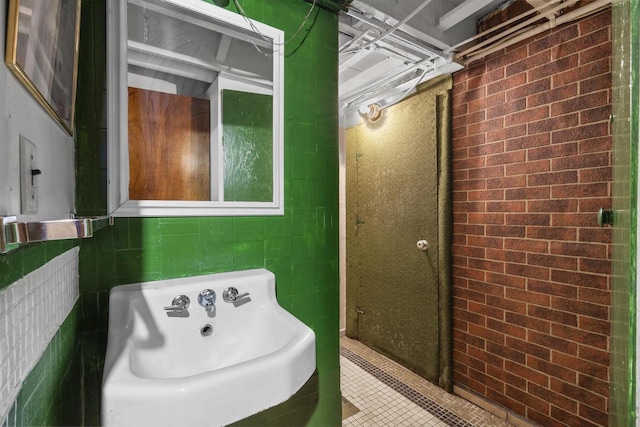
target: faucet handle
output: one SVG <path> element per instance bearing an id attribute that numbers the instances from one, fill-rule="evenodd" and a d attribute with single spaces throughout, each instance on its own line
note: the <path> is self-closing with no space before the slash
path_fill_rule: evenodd
<path id="1" fill-rule="evenodd" d="M 172 301 L 172 306 L 164 306 L 164 310 L 181 313 L 185 311 L 189 308 L 190 300 L 188 296 L 184 295 L 177 295 Z"/>
<path id="2" fill-rule="evenodd" d="M 198 296 L 198 301 L 200 305 L 206 308 L 208 308 L 214 306 L 216 299 L 216 292 L 210 289 L 206 289 L 202 291 L 201 291 Z"/>
<path id="3" fill-rule="evenodd" d="M 234 302 L 249 295 L 249 293 L 247 293 L 239 294 L 237 288 L 233 287 L 227 287 L 223 292 L 223 300 L 226 302 Z"/>

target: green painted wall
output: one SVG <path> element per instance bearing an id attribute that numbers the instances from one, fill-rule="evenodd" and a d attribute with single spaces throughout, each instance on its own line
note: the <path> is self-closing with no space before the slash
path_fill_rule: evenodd
<path id="1" fill-rule="evenodd" d="M 114 226 L 100 232 L 93 239 L 81 241 L 80 272 L 84 343 L 86 425 L 98 424 L 101 375 L 106 341 L 109 290 L 115 285 L 142 281 L 262 267 L 274 272 L 277 279 L 277 297 L 282 306 L 314 329 L 317 339 L 317 383 L 315 395 L 306 400 L 308 425 L 340 425 L 338 307 L 339 268 L 338 263 L 338 132 L 337 89 L 337 16 L 325 10 L 313 12 L 304 30 L 286 46 L 285 77 L 285 215 L 277 217 L 117 218 Z M 83 0 L 79 74 L 77 134 L 77 204 L 81 215 L 105 214 L 106 199 L 105 0 Z M 252 17 L 284 30 L 286 40 L 296 31 L 311 5 L 299 0 L 242 0 L 242 7 Z M 306 29 L 313 25 L 308 35 Z"/>

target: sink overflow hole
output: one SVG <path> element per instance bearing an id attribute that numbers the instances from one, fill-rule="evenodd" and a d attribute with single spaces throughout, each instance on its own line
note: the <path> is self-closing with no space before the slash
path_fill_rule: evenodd
<path id="1" fill-rule="evenodd" d="M 200 330 L 201 335 L 203 336 L 207 336 L 211 335 L 213 331 L 213 327 L 209 324 L 205 324 Z"/>

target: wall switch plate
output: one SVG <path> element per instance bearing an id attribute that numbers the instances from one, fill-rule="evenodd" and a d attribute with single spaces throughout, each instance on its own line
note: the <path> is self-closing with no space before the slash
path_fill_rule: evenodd
<path id="1" fill-rule="evenodd" d="M 20 174 L 21 214 L 38 214 L 38 197 L 37 184 L 40 172 L 37 166 L 37 146 L 20 134 Z"/>

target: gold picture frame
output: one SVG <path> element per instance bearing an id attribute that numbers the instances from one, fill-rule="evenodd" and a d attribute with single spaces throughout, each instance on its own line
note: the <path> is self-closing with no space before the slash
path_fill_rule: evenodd
<path id="1" fill-rule="evenodd" d="M 81 0 L 10 0 L 7 28 L 6 53 L 5 61 L 8 66 L 29 91 L 45 109 L 64 129 L 69 135 L 73 135 L 77 78 L 80 13 Z"/>

